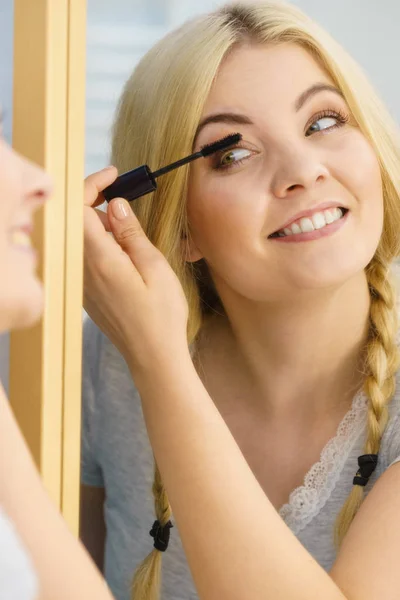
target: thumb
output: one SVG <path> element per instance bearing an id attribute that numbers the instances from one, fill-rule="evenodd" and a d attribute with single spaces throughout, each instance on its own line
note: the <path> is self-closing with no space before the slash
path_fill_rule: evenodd
<path id="1" fill-rule="evenodd" d="M 157 251 L 146 236 L 136 216 L 127 201 L 121 198 L 115 198 L 109 203 L 107 212 L 111 231 L 116 241 L 139 269 L 144 260 Z"/>

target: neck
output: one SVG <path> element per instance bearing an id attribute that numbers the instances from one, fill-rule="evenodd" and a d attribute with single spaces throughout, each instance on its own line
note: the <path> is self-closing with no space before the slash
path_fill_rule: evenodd
<path id="1" fill-rule="evenodd" d="M 304 415 L 319 414 L 329 409 L 349 403 L 362 382 L 361 362 L 368 331 L 370 296 L 365 274 L 361 273 L 338 288 L 297 295 L 295 301 L 271 304 L 250 302 L 246 299 L 236 297 L 222 298 L 227 318 L 222 323 L 217 336 L 224 346 L 235 372 L 240 373 L 243 381 L 251 382 L 254 398 L 261 398 L 266 409 L 276 415 L 295 410 Z"/>

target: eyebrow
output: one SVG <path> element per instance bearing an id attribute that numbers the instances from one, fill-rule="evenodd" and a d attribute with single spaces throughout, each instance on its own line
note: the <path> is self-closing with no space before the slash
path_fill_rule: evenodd
<path id="1" fill-rule="evenodd" d="M 302 93 L 296 101 L 295 104 L 295 109 L 297 113 L 303 107 L 306 102 L 317 94 L 324 91 L 329 91 L 334 93 L 338 95 L 342 98 L 344 98 L 343 94 L 338 88 L 333 85 L 324 83 L 318 83 L 313 85 Z"/>
<path id="2" fill-rule="evenodd" d="M 235 124 L 244 125 L 254 125 L 253 121 L 245 115 L 236 113 L 231 113 L 219 113 L 206 117 L 200 122 L 195 134 L 194 143 L 195 143 L 200 131 L 210 123 L 223 123 L 235 125 Z"/>
<path id="3" fill-rule="evenodd" d="M 243 114 L 227 112 L 222 113 L 217 113 L 213 115 L 210 115 L 201 120 L 196 131 L 194 141 L 194 145 L 201 130 L 211 123 L 224 123 L 234 125 L 254 125 L 254 122 L 247 116 Z M 318 83 L 313 85 L 302 93 L 296 101 L 294 107 L 297 113 L 303 107 L 305 103 L 317 94 L 324 91 L 329 91 L 337 94 L 342 98 L 344 97 L 341 91 L 333 85 L 322 83 Z"/>

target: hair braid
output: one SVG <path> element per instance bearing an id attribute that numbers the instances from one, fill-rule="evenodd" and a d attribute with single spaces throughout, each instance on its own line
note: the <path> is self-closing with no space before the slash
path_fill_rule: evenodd
<path id="1" fill-rule="evenodd" d="M 399 351 L 396 343 L 397 319 L 396 293 L 389 274 L 390 265 L 375 257 L 367 269 L 368 282 L 371 296 L 370 321 L 370 334 L 366 352 L 366 376 L 364 388 L 369 401 L 368 408 L 367 437 L 364 449 L 366 454 L 378 454 L 382 436 L 388 420 L 388 406 L 395 391 L 395 377 L 399 362 Z M 335 527 L 335 540 L 337 547 L 339 547 L 364 499 L 364 488 L 355 484 L 337 519 Z"/>
<path id="2" fill-rule="evenodd" d="M 158 550 L 154 548 L 137 569 L 134 576 L 132 586 L 132 600 L 158 600 L 160 596 L 161 581 L 162 553 Z M 171 508 L 168 499 L 157 464 L 155 462 L 154 476 L 154 480 L 152 488 L 154 498 L 155 514 L 162 527 L 170 520 L 171 514 Z"/>

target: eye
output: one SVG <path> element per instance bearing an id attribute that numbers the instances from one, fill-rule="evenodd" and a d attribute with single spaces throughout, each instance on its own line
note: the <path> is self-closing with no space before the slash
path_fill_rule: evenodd
<path id="1" fill-rule="evenodd" d="M 343 114 L 331 111 L 327 112 L 320 114 L 313 118 L 311 125 L 307 128 L 306 132 L 306 136 L 309 136 L 315 133 L 328 130 L 331 130 L 341 126 L 348 122 L 348 117 Z"/>
<path id="2" fill-rule="evenodd" d="M 244 148 L 235 148 L 225 152 L 216 157 L 216 163 L 214 166 L 215 169 L 222 169 L 227 168 L 238 165 L 244 160 L 250 157 L 253 153 L 249 150 Z"/>

